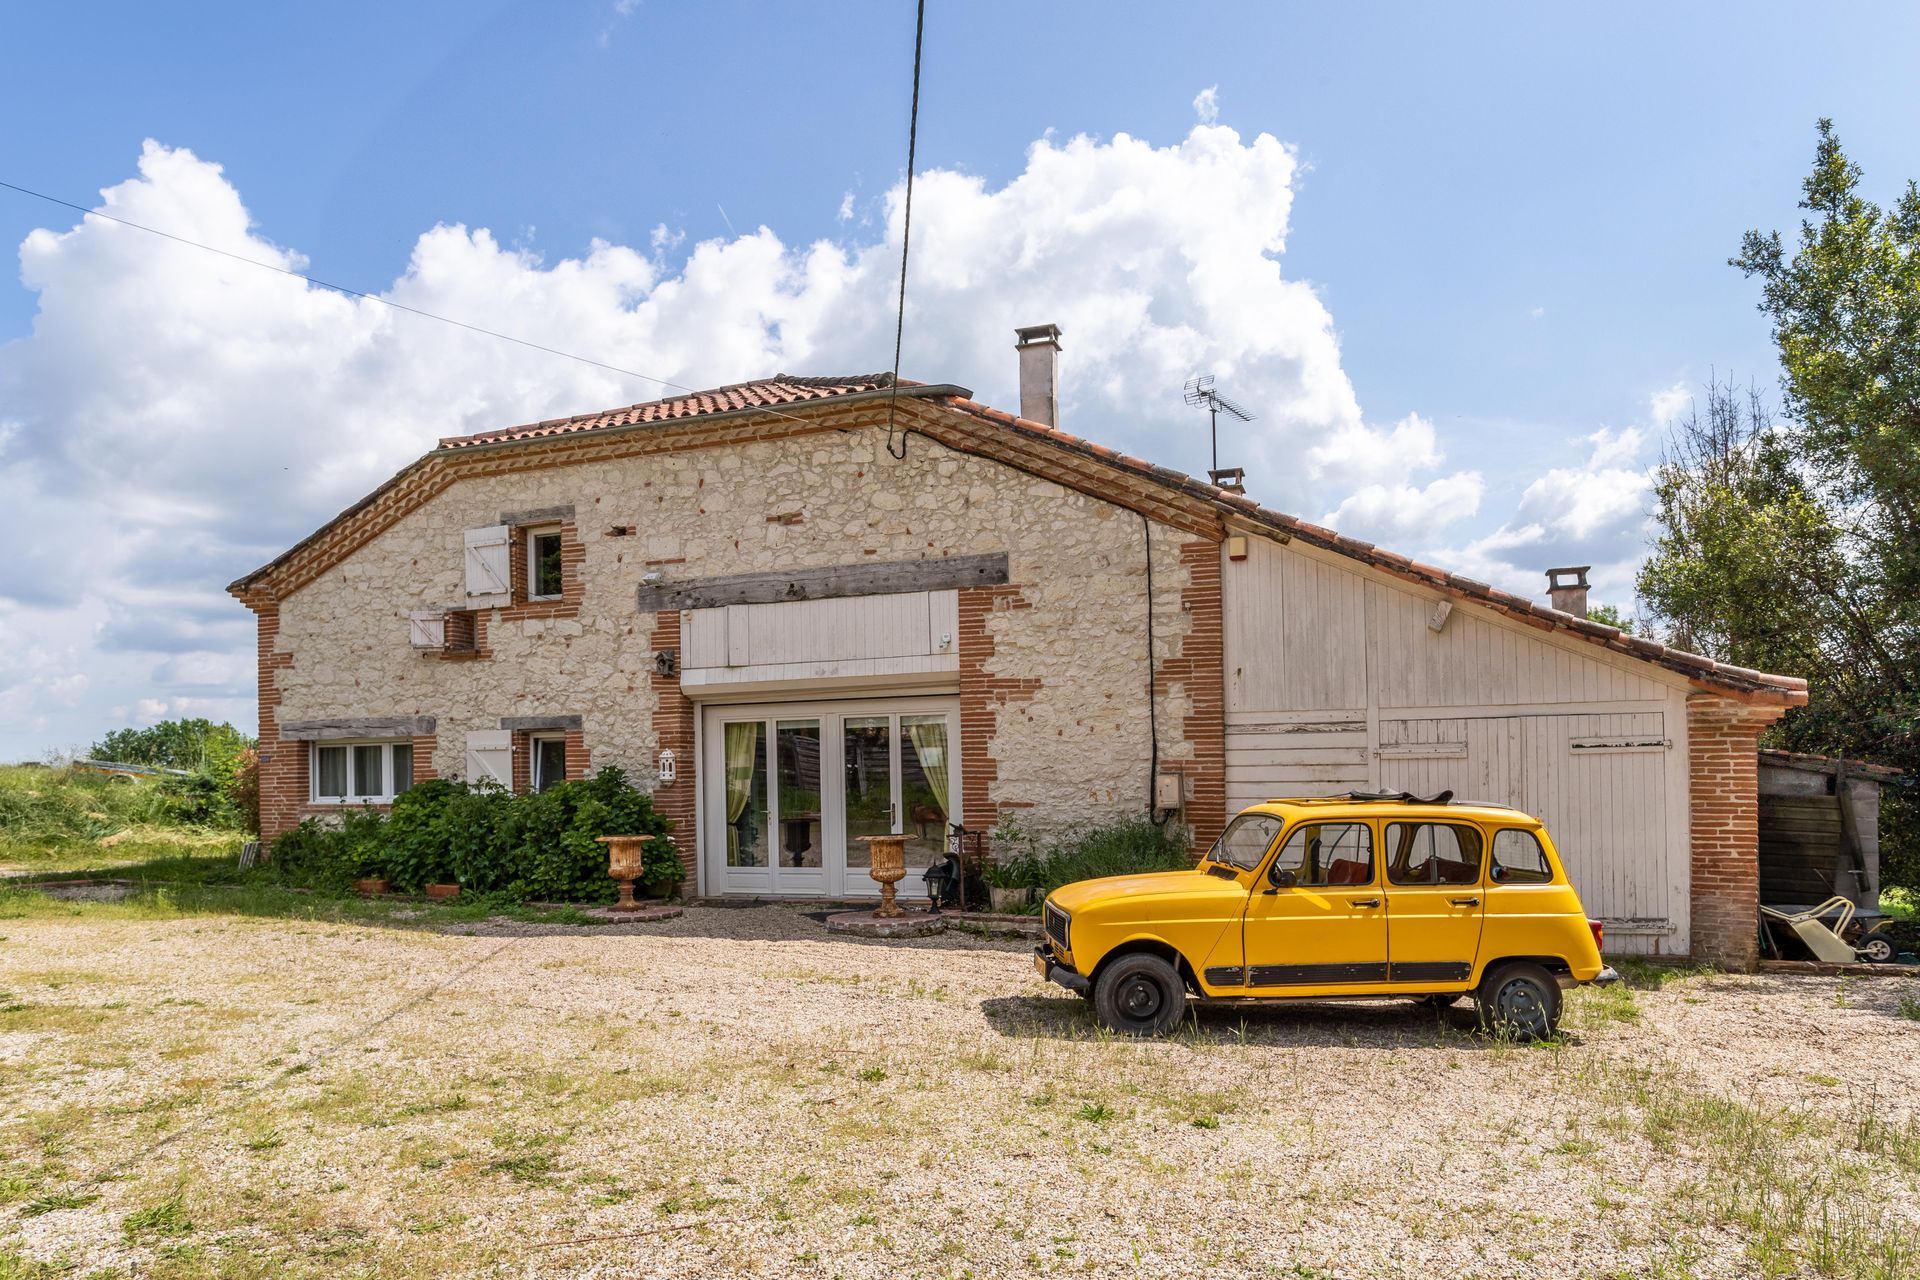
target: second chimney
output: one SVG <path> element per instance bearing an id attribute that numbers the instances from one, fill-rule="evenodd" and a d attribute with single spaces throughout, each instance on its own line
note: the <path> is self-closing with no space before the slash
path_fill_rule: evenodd
<path id="1" fill-rule="evenodd" d="M 1020 417 L 1051 427 L 1058 426 L 1057 369 L 1061 331 L 1056 325 L 1047 324 L 1016 328 L 1019 371 Z"/>
<path id="2" fill-rule="evenodd" d="M 1582 618 L 1588 615 L 1588 585 L 1587 575 L 1592 566 L 1573 566 L 1548 569 L 1548 593 L 1551 605 L 1554 609 Z"/>

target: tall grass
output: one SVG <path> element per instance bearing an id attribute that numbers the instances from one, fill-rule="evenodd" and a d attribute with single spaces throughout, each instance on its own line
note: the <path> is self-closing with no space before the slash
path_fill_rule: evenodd
<path id="1" fill-rule="evenodd" d="M 165 826 L 171 823 L 172 808 L 168 794 L 160 784 L 143 780 L 119 779 L 62 768 L 0 767 L 0 842 L 43 848 L 78 842 L 91 842 L 132 828 Z"/>
<path id="2" fill-rule="evenodd" d="M 1191 861 L 1181 830 L 1170 825 L 1160 827 L 1142 816 L 1101 826 L 1076 828 L 1052 837 L 1030 836 L 1011 818 L 1003 822 L 994 835 L 1003 880 L 1038 889 L 1042 896 L 1066 884 L 1105 877 L 1187 868 Z"/>

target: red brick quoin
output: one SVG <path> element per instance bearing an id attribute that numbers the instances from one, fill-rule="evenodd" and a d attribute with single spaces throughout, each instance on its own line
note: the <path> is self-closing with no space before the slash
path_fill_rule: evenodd
<path id="1" fill-rule="evenodd" d="M 1691 849 L 1691 948 L 1695 959 L 1729 969 L 1752 970 L 1757 963 L 1758 881 L 1758 736 L 1785 712 L 1785 707 L 1748 705 L 1706 693 L 1688 698 L 1689 786 Z"/>

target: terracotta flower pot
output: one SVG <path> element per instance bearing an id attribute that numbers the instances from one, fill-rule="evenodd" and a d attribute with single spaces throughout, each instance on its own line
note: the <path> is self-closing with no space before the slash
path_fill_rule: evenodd
<path id="1" fill-rule="evenodd" d="M 374 877 L 355 881 L 355 889 L 361 894 L 367 896 L 376 896 L 386 894 L 390 888 L 390 882 L 383 878 Z"/>
<path id="2" fill-rule="evenodd" d="M 426 896 L 431 899 L 451 899 L 460 895 L 460 885 L 454 884 L 428 884 L 425 889 Z"/>

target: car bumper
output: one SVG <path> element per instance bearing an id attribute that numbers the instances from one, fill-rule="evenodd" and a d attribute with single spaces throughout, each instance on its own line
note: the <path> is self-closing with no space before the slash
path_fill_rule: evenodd
<path id="1" fill-rule="evenodd" d="M 1036 970 L 1044 980 L 1053 982 L 1077 994 L 1084 994 L 1090 989 L 1090 979 L 1077 973 L 1070 967 L 1061 963 L 1053 954 L 1049 946 L 1042 944 L 1035 948 L 1034 961 Z"/>
<path id="2" fill-rule="evenodd" d="M 1607 986 L 1616 983 L 1620 980 L 1618 973 L 1610 966 L 1603 966 L 1599 973 L 1591 980 L 1592 985 Z"/>

